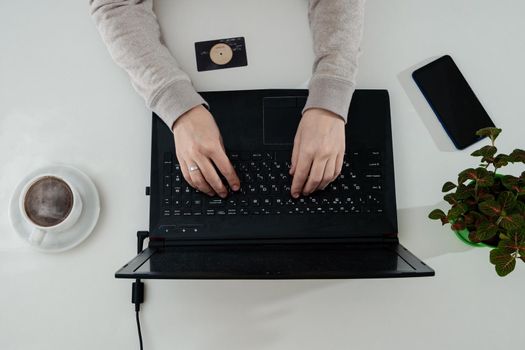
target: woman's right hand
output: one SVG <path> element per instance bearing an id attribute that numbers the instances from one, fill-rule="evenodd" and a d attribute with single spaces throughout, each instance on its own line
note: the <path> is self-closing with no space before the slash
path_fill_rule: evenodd
<path id="1" fill-rule="evenodd" d="M 228 191 L 226 187 L 222 182 L 216 170 L 216 167 L 226 179 L 230 187 L 233 191 L 237 191 L 240 187 L 240 181 L 234 169 L 225 152 L 221 136 L 219 130 L 211 113 L 204 106 L 200 105 L 188 111 L 178 118 L 172 127 L 176 149 L 176 154 L 182 170 L 185 180 L 193 187 L 198 190 L 211 196 L 218 195 L 224 199 L 227 195 Z"/>

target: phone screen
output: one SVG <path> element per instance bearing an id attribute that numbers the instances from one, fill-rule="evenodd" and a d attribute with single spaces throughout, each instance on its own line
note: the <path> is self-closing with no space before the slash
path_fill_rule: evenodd
<path id="1" fill-rule="evenodd" d="M 455 145 L 457 149 L 463 149 L 478 141 L 480 137 L 474 134 L 477 130 L 486 127 L 494 127 L 494 124 L 458 68 L 450 56 L 446 55 L 416 70 L 412 73 L 413 78 L 437 116 L 445 130 Z"/>

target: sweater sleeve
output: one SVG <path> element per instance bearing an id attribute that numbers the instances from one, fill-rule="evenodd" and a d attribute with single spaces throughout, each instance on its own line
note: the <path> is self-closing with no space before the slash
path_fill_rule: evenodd
<path id="1" fill-rule="evenodd" d="M 313 74 L 309 84 L 309 95 L 303 112 L 309 108 L 323 108 L 341 116 L 346 122 L 350 103 L 355 88 L 359 53 L 363 29 L 365 0 L 310 0 L 308 15 L 313 38 L 313 45 L 315 58 L 313 68 Z"/>
<path id="2" fill-rule="evenodd" d="M 105 43 L 114 61 L 127 72 L 136 91 L 144 98 L 146 105 L 160 116 L 170 129 L 177 118 L 190 109 L 201 104 L 207 105 L 203 98 L 197 93 L 191 83 L 189 76 L 181 70 L 177 62 L 162 41 L 159 25 L 152 7 L 152 0 L 89 0 L 90 12 Z"/>

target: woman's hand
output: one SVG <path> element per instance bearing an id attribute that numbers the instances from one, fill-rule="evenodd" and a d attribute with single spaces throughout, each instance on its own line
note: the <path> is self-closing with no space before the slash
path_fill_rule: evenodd
<path id="1" fill-rule="evenodd" d="M 294 142 L 291 164 L 290 173 L 293 177 L 291 189 L 291 194 L 294 198 L 298 198 L 300 194 L 308 195 L 317 190 L 322 190 L 340 174 L 342 167 L 345 150 L 345 123 L 343 119 L 336 114 L 326 110 L 317 108 L 306 109 L 303 115 L 298 127 Z"/>
<path id="2" fill-rule="evenodd" d="M 200 105 L 193 108 L 178 118 L 172 127 L 176 148 L 176 154 L 179 161 L 184 178 L 190 185 L 198 190 L 211 196 L 217 194 L 223 198 L 227 196 L 228 191 L 218 175 L 214 165 L 226 179 L 230 187 L 233 191 L 237 191 L 240 187 L 240 181 L 231 163 L 226 155 L 219 130 L 210 112 L 204 106 Z"/>

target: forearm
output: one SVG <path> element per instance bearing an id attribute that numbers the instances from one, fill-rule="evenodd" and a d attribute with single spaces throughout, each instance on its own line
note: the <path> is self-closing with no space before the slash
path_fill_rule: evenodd
<path id="1" fill-rule="evenodd" d="M 178 117 L 190 109 L 205 102 L 199 94 L 195 91 L 187 74 L 182 71 L 174 58 L 161 40 L 161 36 L 158 22 L 152 8 L 152 0 L 90 0 L 90 11 L 101 35 L 114 61 L 128 73 L 135 89 L 144 99 L 147 106 L 157 113 L 170 128 Z"/>
<path id="2" fill-rule="evenodd" d="M 365 0 L 310 0 L 309 9 L 309 22 L 312 33 L 315 58 L 312 77 L 309 86 L 309 96 L 304 110 L 311 108 L 323 108 L 339 115 L 346 120 L 352 95 L 355 89 L 358 63 L 363 27 Z"/>

